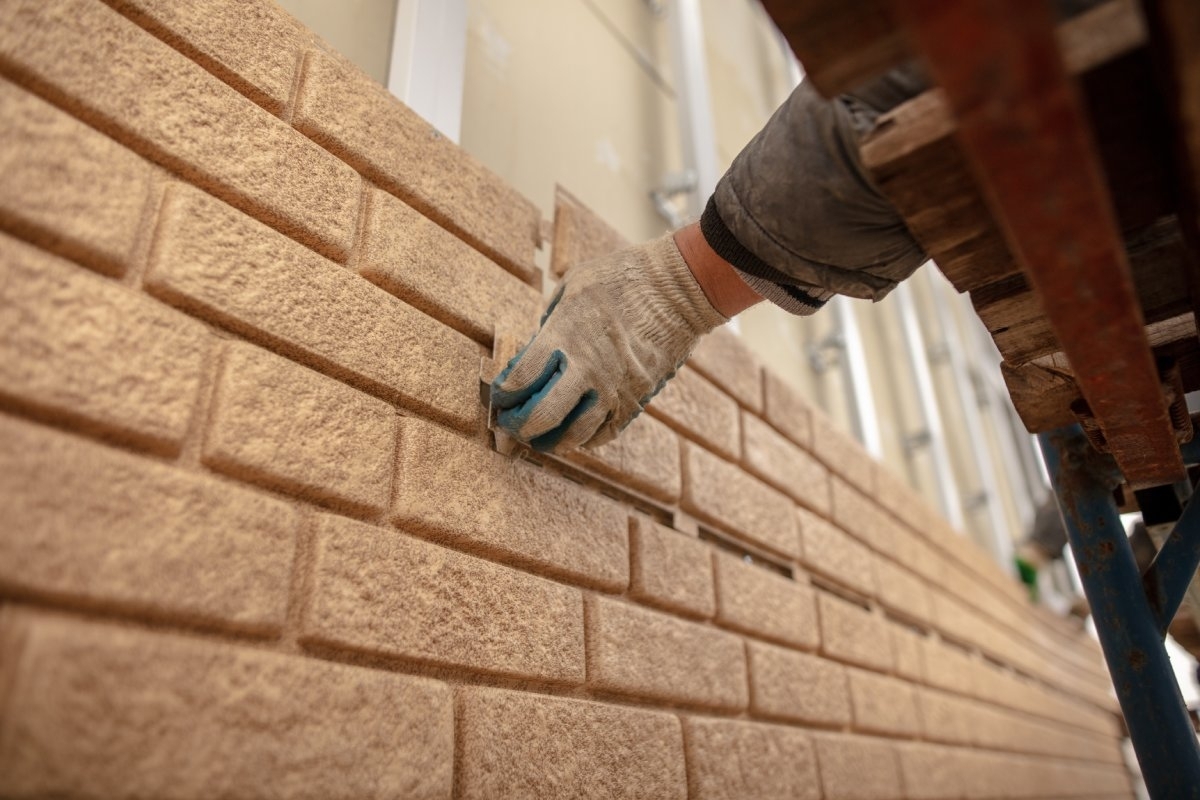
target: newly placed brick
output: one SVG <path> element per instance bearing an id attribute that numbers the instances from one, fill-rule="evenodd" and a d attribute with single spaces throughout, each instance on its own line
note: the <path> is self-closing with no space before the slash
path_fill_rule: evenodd
<path id="1" fill-rule="evenodd" d="M 832 494 L 833 520 L 846 531 L 875 549 L 886 552 L 886 544 L 882 541 L 889 533 L 889 529 L 896 526 L 895 522 L 867 496 L 836 476 L 832 480 Z"/>
<path id="2" fill-rule="evenodd" d="M 926 680 L 929 685 L 966 695 L 976 694 L 981 665 L 965 651 L 961 649 L 932 638 L 926 638 L 922 641 Z"/>
<path id="3" fill-rule="evenodd" d="M 813 439 L 811 407 L 790 384 L 769 369 L 764 369 L 762 373 L 764 398 L 763 415 L 766 421 L 796 444 L 811 451 Z"/>
<path id="4" fill-rule="evenodd" d="M 813 453 L 828 466 L 831 470 L 862 491 L 873 492 L 875 462 L 858 441 L 835 426 L 834 422 L 825 414 L 818 409 L 811 408 L 813 432 Z"/>
<path id="5" fill-rule="evenodd" d="M 582 683 L 584 678 L 583 602 L 580 591 L 397 533 L 340 517 L 322 514 L 317 526 L 313 592 L 303 627 L 303 637 L 309 641 L 368 652 L 552 681 Z"/>
<path id="6" fill-rule="evenodd" d="M 233 342 L 225 352 L 202 453 L 205 463 L 223 472 L 354 511 L 379 514 L 389 502 L 398 417 L 391 405 L 329 378 L 245 343 Z"/>
<path id="7" fill-rule="evenodd" d="M 821 632 L 821 651 L 826 655 L 877 670 L 888 671 L 893 667 L 892 651 L 888 637 L 886 620 L 857 605 L 824 592 L 818 591 L 817 595 Z"/>
<path id="8" fill-rule="evenodd" d="M 597 448 L 591 449 L 581 448 L 570 453 L 568 458 L 632 489 L 655 499 L 671 503 L 678 501 L 681 491 L 680 447 L 677 434 L 661 422 L 647 414 L 641 414 L 615 439 Z"/>
<path id="9" fill-rule="evenodd" d="M 592 596 L 587 601 L 588 682 L 596 689 L 679 703 L 725 709 L 743 709 L 748 704 L 744 646 L 738 637 L 697 624 L 604 597 Z"/>
<path id="10" fill-rule="evenodd" d="M 394 798 L 450 798 L 455 721 L 450 691 L 444 684 L 424 679 L 294 657 L 210 641 L 32 615 L 15 615 L 1 622 L 20 656 L 10 660 L 4 707 L 0 707 L 0 792 L 5 797 L 169 797 L 183 800 L 219 797 Z"/>
<path id="11" fill-rule="evenodd" d="M 785 720 L 832 726 L 848 725 L 852 718 L 845 667 L 819 657 L 756 642 L 748 642 L 751 711 L 758 715 Z"/>
<path id="12" fill-rule="evenodd" d="M 928 622 L 932 618 L 928 587 L 917 576 L 885 557 L 880 557 L 874 562 L 878 587 L 878 597 L 881 603 L 895 613 L 920 622 Z"/>
<path id="13" fill-rule="evenodd" d="M 141 294 L 107 280 L 10 237 L 0 233 L 0 366 L 0 396 L 157 451 L 178 452 L 198 399 L 204 363 L 214 341 L 201 324 Z"/>
<path id="14" fill-rule="evenodd" d="M 700 442 L 710 449 L 736 461 L 739 454 L 739 411 L 735 401 L 695 371 L 685 366 L 679 369 L 676 375 L 653 400 L 648 407 L 648 412 L 682 433 Z"/>
<path id="15" fill-rule="evenodd" d="M 917 737 L 921 731 L 913 685 L 898 679 L 862 670 L 850 668 L 848 672 L 851 701 L 855 728 L 861 731 L 910 737 Z"/>
<path id="16" fill-rule="evenodd" d="M 827 516 L 831 510 L 829 470 L 805 451 L 793 444 L 761 419 L 747 412 L 742 412 L 742 430 L 743 460 L 747 470 L 789 495 L 803 505 Z"/>
<path id="17" fill-rule="evenodd" d="M 628 247 L 630 243 L 601 217 L 560 185 L 556 185 L 550 264 L 552 274 L 560 278 L 570 266 L 597 258 Z"/>
<path id="18" fill-rule="evenodd" d="M 628 523 L 626 511 L 615 502 L 551 472 L 485 449 L 479 441 L 469 441 L 416 417 L 401 419 L 400 459 L 392 519 L 397 525 L 464 548 L 502 554 L 544 571 L 603 588 L 624 589 L 629 583 Z M 448 491 L 446 487 L 467 487 L 465 491 Z"/>
<path id="19" fill-rule="evenodd" d="M 527 336 L 535 330 L 541 303 L 540 293 L 505 270 L 443 228 L 387 193 L 372 189 L 368 197 L 368 208 L 357 268 L 363 276 L 417 308 L 481 342 L 491 342 L 496 327 L 519 336 Z"/>
<path id="20" fill-rule="evenodd" d="M 437 416 L 463 428 L 473 429 L 483 417 L 478 398 L 479 348 L 469 339 L 411 308 L 388 293 L 209 196 L 185 186 L 173 186 L 168 193 L 147 279 L 147 288 L 171 302 L 251 337 L 266 338 L 298 359 L 371 392 Z"/>
<path id="21" fill-rule="evenodd" d="M 712 551 L 709 546 L 692 537 L 670 529 L 641 516 L 632 518 L 630 547 L 632 557 L 630 595 L 649 604 L 684 615 L 704 618 L 711 617 L 715 611 L 712 559 Z"/>
<path id="22" fill-rule="evenodd" d="M 714 555 L 717 604 L 716 620 L 721 625 L 800 648 L 813 649 L 817 646 L 819 635 L 813 591 L 810 587 L 756 565 L 747 563 L 729 554 L 717 551 Z"/>
<path id="23" fill-rule="evenodd" d="M 462 800 L 525 800 L 529 798 L 683 800 L 688 796 L 682 737 L 678 719 L 670 714 L 627 707 L 479 687 L 464 687 L 460 708 L 459 749 L 463 756 L 459 768 L 460 794 Z"/>
<path id="24" fill-rule="evenodd" d="M 351 164 L 355 168 L 526 280 L 534 274 L 533 252 L 540 239 L 541 214 L 537 207 L 501 180 L 380 85 L 342 60 L 315 50 L 308 54 L 294 118 L 296 127 Z"/>
<path id="25" fill-rule="evenodd" d="M 959 763 L 960 751 L 939 745 L 912 742 L 898 745 L 896 749 L 907 800 L 956 800 L 963 795 L 962 769 Z"/>
<path id="26" fill-rule="evenodd" d="M 743 800 L 747 798 L 788 798 L 817 800 L 821 796 L 815 756 L 810 738 L 806 733 L 792 728 L 731 720 L 688 718 L 684 721 L 690 796 L 696 800 Z"/>
<path id="27" fill-rule="evenodd" d="M 6 143 L 0 154 L 0 215 L 6 226 L 38 244 L 107 274 L 120 275 L 129 266 L 139 225 L 151 193 L 152 169 L 148 163 L 102 134 L 4 79 L 0 79 L 0 106 L 6 110 L 0 117 L 0 138 Z"/>
<path id="28" fill-rule="evenodd" d="M 757 358 L 737 334 L 727 328 L 722 327 L 711 332 L 699 341 L 687 363 L 729 393 L 743 406 L 755 412 L 762 411 L 761 367 Z"/>
<path id="29" fill-rule="evenodd" d="M 874 595 L 876 589 L 875 566 L 876 557 L 866 546 L 826 520 L 804 509 L 797 509 L 803 549 L 802 561 L 810 571 L 868 596 Z"/>
<path id="30" fill-rule="evenodd" d="M 354 171 L 267 111 L 253 104 L 199 65 L 101 3 L 81 0 L 45 3 L 40 0 L 12 0 L 0 14 L 0 57 L 63 99 L 75 115 L 109 133 L 133 149 L 302 242 L 338 260 L 348 252 L 356 221 L 361 181 Z"/>
<path id="31" fill-rule="evenodd" d="M 894 657 L 894 671 L 896 675 L 914 682 L 924 682 L 925 678 L 924 645 L 925 637 L 915 630 L 894 623 L 887 626 L 890 632 L 892 646 Z"/>
<path id="32" fill-rule="evenodd" d="M 6 521 L 0 528 L 0 585 L 10 594 L 69 601 L 253 632 L 276 633 L 284 621 L 294 547 L 296 516 L 288 505 L 258 493 L 0 415 L 0 492 Z"/>
<path id="33" fill-rule="evenodd" d="M 683 508 L 701 518 L 718 525 L 727 526 L 742 537 L 788 556 L 796 556 L 800 552 L 794 504 L 789 498 L 752 477 L 733 465 L 689 442 L 683 442 L 683 464 L 684 490 L 681 502 Z"/>
<path id="34" fill-rule="evenodd" d="M 824 797 L 842 800 L 899 800 L 904 797 L 894 744 L 881 740 L 833 734 L 816 734 L 814 737 Z"/>

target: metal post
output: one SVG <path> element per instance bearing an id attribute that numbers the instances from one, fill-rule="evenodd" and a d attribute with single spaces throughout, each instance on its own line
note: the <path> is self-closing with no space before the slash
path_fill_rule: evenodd
<path id="1" fill-rule="evenodd" d="M 867 452 L 877 459 L 883 459 L 882 439 L 862 339 L 853 310 L 847 297 L 839 295 L 829 302 L 834 312 L 835 325 L 843 343 L 845 359 L 844 379 L 853 404 L 853 410 L 859 438 Z"/>
<path id="2" fill-rule="evenodd" d="M 709 86 L 703 29 L 699 0 L 674 0 L 667 9 L 671 36 L 675 86 L 685 170 L 695 174 L 695 183 L 688 197 L 688 206 L 684 215 L 690 219 L 698 218 L 705 203 L 716 187 L 720 174 Z"/>
<path id="3" fill-rule="evenodd" d="M 1200 797 L 1200 748 L 1175 677 L 1111 493 L 1121 478 L 1114 461 L 1092 449 L 1077 425 L 1041 434 L 1039 441 L 1072 547 L 1102 647 L 1150 796 L 1156 800 Z"/>

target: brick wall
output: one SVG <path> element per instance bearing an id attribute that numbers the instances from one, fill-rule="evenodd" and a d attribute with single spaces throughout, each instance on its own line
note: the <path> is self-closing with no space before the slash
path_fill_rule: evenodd
<path id="1" fill-rule="evenodd" d="M 1030 607 L 1000 571 L 723 332 L 709 337 L 663 397 L 615 443 L 564 462 L 496 453 L 479 399 L 481 365 L 525 334 L 539 311 L 541 213 L 268 2 L 247 0 L 0 0 L 0 710 L 0 795 L 7 797 L 288 797 L 991 798 L 1130 797 L 1114 706 L 1095 645 L 1072 627 Z M 553 238 L 576 258 L 614 237 L 576 203 Z"/>

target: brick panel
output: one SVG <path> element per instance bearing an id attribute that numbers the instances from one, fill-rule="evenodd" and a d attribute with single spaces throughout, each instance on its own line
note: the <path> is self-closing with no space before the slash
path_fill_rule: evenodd
<path id="1" fill-rule="evenodd" d="M 135 612 L 156 617 L 169 617 L 257 633 L 276 633 L 284 623 L 297 517 L 289 506 L 264 495 L 0 415 L 0 497 L 5 498 L 6 524 L 0 528 L 0 582 L 9 593 Z"/>
<path id="2" fill-rule="evenodd" d="M 603 597 L 594 596 L 587 599 L 588 682 L 596 689 L 674 702 L 728 709 L 744 709 L 749 701 L 743 643 L 738 637 L 701 625 Z"/>
<path id="3" fill-rule="evenodd" d="M 690 796 L 693 800 L 743 800 L 747 798 L 787 798 L 797 800 L 819 800 L 821 795 L 814 751 L 808 735 L 793 728 L 730 720 L 690 718 L 684 721 Z"/>
<path id="4" fill-rule="evenodd" d="M 920 683 L 925 681 L 924 643 L 925 637 L 916 631 L 898 624 L 888 624 L 895 662 L 894 667 L 895 674 L 910 681 Z"/>
<path id="5" fill-rule="evenodd" d="M 0 233 L 0 377 L 0 396 L 116 438 L 161 452 L 179 451 L 199 397 L 205 361 L 214 342 L 201 324 L 138 293 Z"/>
<path id="6" fill-rule="evenodd" d="M 735 401 L 695 371 L 685 366 L 680 369 L 648 406 L 648 413 L 712 450 L 732 460 L 738 460 L 740 449 L 738 408 Z"/>
<path id="7" fill-rule="evenodd" d="M 764 398 L 763 415 L 766 421 L 796 444 L 808 450 L 812 450 L 813 440 L 812 416 L 809 403 L 802 398 L 799 392 L 783 379 L 770 370 L 764 369 L 762 374 Z"/>
<path id="8" fill-rule="evenodd" d="M 929 685 L 962 694 L 972 695 L 980 692 L 979 680 L 981 665 L 964 650 L 927 637 L 922 643 L 926 679 Z"/>
<path id="9" fill-rule="evenodd" d="M 824 592 L 818 591 L 817 596 L 821 635 L 821 652 L 831 657 L 877 670 L 888 671 L 893 667 L 893 656 L 889 640 L 886 620 L 857 605 Z"/>
<path id="10" fill-rule="evenodd" d="M 878 740 L 832 734 L 816 734 L 814 738 L 823 789 L 825 798 L 844 800 L 900 800 L 903 796 L 900 776 L 894 744 Z"/>
<path id="11" fill-rule="evenodd" d="M 560 278 L 571 266 L 598 258 L 628 247 L 630 243 L 603 219 L 560 185 L 555 186 L 555 201 L 550 259 L 550 272 Z"/>
<path id="12" fill-rule="evenodd" d="M 629 584 L 628 520 L 626 511 L 614 502 L 550 472 L 484 449 L 479 442 L 469 441 L 420 419 L 401 419 L 401 441 L 395 500 L 391 517 L 396 524 L 465 549 L 476 549 L 511 557 L 552 574 L 604 588 L 623 589 Z M 470 485 L 471 492 L 452 493 L 445 488 Z"/>
<path id="13" fill-rule="evenodd" d="M 928 689 L 918 689 L 917 694 L 924 739 L 954 743 L 968 744 L 972 742 L 972 714 L 974 706 L 969 701 L 940 691 Z"/>
<path id="14" fill-rule="evenodd" d="M 831 513 L 830 480 L 828 469 L 816 459 L 789 441 L 766 423 L 751 414 L 742 412 L 743 461 L 747 470 L 789 495 L 803 505 L 826 516 Z"/>
<path id="15" fill-rule="evenodd" d="M 711 332 L 699 341 L 688 361 L 689 365 L 703 374 L 731 395 L 743 406 L 755 412 L 762 411 L 761 367 L 757 358 L 737 334 L 723 326 Z"/>
<path id="16" fill-rule="evenodd" d="M 803 552 L 801 560 L 811 572 L 868 596 L 872 596 L 876 593 L 875 555 L 863 544 L 847 534 L 837 526 L 818 516 L 803 509 L 797 509 Z"/>
<path id="17" fill-rule="evenodd" d="M 312 50 L 306 59 L 303 81 L 294 114 L 295 126 L 375 181 L 526 280 L 534 275 L 533 252 L 538 243 L 541 215 L 536 207 L 370 78 L 339 58 Z"/>
<path id="18" fill-rule="evenodd" d="M 867 496 L 840 478 L 834 477 L 832 481 L 832 493 L 833 521 L 849 533 L 873 548 L 882 552 L 886 552 L 884 539 L 890 535 L 890 528 L 895 527 L 895 523 Z"/>
<path id="19" fill-rule="evenodd" d="M 467 800 L 525 800 L 529 798 L 569 798 L 583 800 L 620 797 L 632 800 L 685 800 L 688 794 L 680 722 L 672 714 L 479 687 L 467 687 L 462 690 L 460 733 L 461 762 L 459 770 L 460 791 L 454 796 Z"/>
<path id="20" fill-rule="evenodd" d="M 799 555 L 799 541 L 794 505 L 790 499 L 743 472 L 735 466 L 688 442 L 683 442 L 683 466 L 684 488 L 681 504 L 683 508 L 701 518 L 718 525 L 727 526 L 744 538 L 790 556 Z"/>
<path id="21" fill-rule="evenodd" d="M 911 737 L 919 737 L 921 730 L 913 685 L 895 678 L 852 668 L 848 672 L 850 694 L 855 728 L 865 732 Z"/>
<path id="22" fill-rule="evenodd" d="M 813 453 L 827 465 L 835 473 L 860 490 L 869 493 L 874 491 L 874 478 L 875 462 L 858 441 L 836 427 L 831 419 L 818 409 L 812 408 L 810 412 L 812 417 L 813 439 Z"/>
<path id="23" fill-rule="evenodd" d="M 0 750 L 0 794 L 7 796 L 169 797 L 173 798 L 260 797 L 450 798 L 454 726 L 450 691 L 439 682 L 181 637 L 64 620 L 23 616 L 2 621 L 22 656 L 10 666 L 11 693 L 6 694 Z"/>
<path id="24" fill-rule="evenodd" d="M 818 657 L 756 642 L 749 642 L 747 650 L 750 673 L 750 703 L 753 714 L 777 719 L 830 726 L 848 725 L 852 717 L 845 666 Z"/>
<path id="25" fill-rule="evenodd" d="M 479 349 L 475 343 L 404 304 L 381 289 L 204 194 L 179 185 L 169 191 L 147 281 L 148 289 L 173 303 L 251 337 L 263 339 L 315 367 L 388 399 L 437 416 L 462 428 L 473 429 L 483 419 L 478 397 Z"/>
<path id="26" fill-rule="evenodd" d="M 729 554 L 717 552 L 713 555 L 717 602 L 716 621 L 724 626 L 804 649 L 814 649 L 820 641 L 813 592 L 810 587 L 756 565 L 746 563 Z"/>
<path id="27" fill-rule="evenodd" d="M 897 754 L 907 800 L 956 800 L 963 795 L 962 770 L 959 765 L 959 751 L 942 746 L 920 743 L 908 743 L 897 746 Z"/>
<path id="28" fill-rule="evenodd" d="M 686 616 L 708 618 L 715 613 L 712 555 L 711 547 L 696 539 L 653 522 L 643 517 L 633 517 L 631 525 L 631 572 L 630 595 L 646 603 Z"/>
<path id="29" fill-rule="evenodd" d="M 0 155 L 0 223 L 31 241 L 108 275 L 121 275 L 129 267 L 140 222 L 151 194 L 152 166 L 107 137 L 6 80 L 0 79 L 0 139 L 6 143 Z"/>
<path id="30" fill-rule="evenodd" d="M 313 595 L 303 626 L 303 639 L 333 646 L 543 680 L 580 683 L 584 680 L 583 602 L 578 590 L 383 529 L 338 517 L 322 515 L 317 526 Z"/>
<path id="31" fill-rule="evenodd" d="M 878 587 L 878 598 L 885 607 L 902 616 L 926 623 L 932 620 L 931 605 L 927 587 L 917 576 L 886 558 L 878 558 L 874 564 Z"/>
<path id="32" fill-rule="evenodd" d="M 101 3 L 76 0 L 45 3 L 40 0 L 12 0 L 0 15 L 0 59 L 40 86 L 59 103 L 151 159 L 184 176 L 281 231 L 331 257 L 343 258 L 348 251 L 355 226 L 361 182 L 352 169 L 167 45 Z"/>
<path id="33" fill-rule="evenodd" d="M 249 345 L 235 341 L 226 350 L 209 419 L 209 427 L 203 449 L 203 462 L 222 472 L 331 505 L 369 514 L 383 513 L 389 501 L 398 417 L 390 405 L 327 377 Z"/>
<path id="34" fill-rule="evenodd" d="M 647 414 L 641 414 L 615 439 L 597 448 L 583 448 L 573 451 L 568 458 L 606 477 L 654 499 L 673 504 L 679 500 L 682 484 L 679 441 L 676 433 L 661 422 Z"/>

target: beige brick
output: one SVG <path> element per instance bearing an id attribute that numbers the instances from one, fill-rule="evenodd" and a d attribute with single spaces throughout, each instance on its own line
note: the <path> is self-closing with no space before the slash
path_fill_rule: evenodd
<path id="1" fill-rule="evenodd" d="M 812 588 L 757 565 L 746 563 L 729 554 L 716 551 L 714 561 L 717 604 L 716 620 L 719 624 L 799 648 L 814 649 L 820 641 Z"/>
<path id="2" fill-rule="evenodd" d="M 886 620 L 859 606 L 819 590 L 817 596 L 821 635 L 821 652 L 831 657 L 869 668 L 887 671 L 892 668 L 893 660 Z"/>
<path id="3" fill-rule="evenodd" d="M 630 595 L 649 604 L 687 616 L 707 618 L 715 614 L 715 606 L 711 547 L 698 540 L 653 522 L 643 517 L 634 517 L 631 522 L 631 574 Z"/>
<path id="4" fill-rule="evenodd" d="M 263 338 L 298 359 L 371 392 L 470 430 L 479 425 L 483 416 L 478 397 L 479 353 L 478 345 L 420 313 L 370 283 L 289 240 L 231 208 L 191 188 L 176 185 L 168 195 L 147 281 L 150 290 L 193 312 L 254 338 Z"/>
<path id="5" fill-rule="evenodd" d="M 910 737 L 918 737 L 921 732 L 914 689 L 911 685 L 895 678 L 852 668 L 848 670 L 851 701 L 855 728 L 861 731 Z"/>
<path id="6" fill-rule="evenodd" d="M 526 338 L 536 329 L 541 300 L 540 293 L 497 265 L 479 252 L 393 196 L 373 189 L 369 196 L 367 216 L 357 268 L 363 276 L 420 310 L 481 342 L 491 342 L 496 328 Z"/>
<path id="7" fill-rule="evenodd" d="M 743 643 L 738 637 L 707 627 L 604 597 L 592 596 L 587 601 L 588 680 L 595 689 L 692 705 L 729 709 L 744 709 L 749 701 Z"/>
<path id="8" fill-rule="evenodd" d="M 848 725 L 852 717 L 845 666 L 822 658 L 752 641 L 748 643 L 748 654 L 751 681 L 750 694 L 751 709 L 754 714 L 784 720 L 833 726 Z"/>
<path id="9" fill-rule="evenodd" d="M 917 696 L 924 739 L 954 743 L 968 744 L 972 742 L 972 706 L 969 701 L 940 691 L 928 689 L 917 689 Z"/>
<path id="10" fill-rule="evenodd" d="M 72 602 L 259 633 L 277 632 L 284 622 L 297 518 L 290 507 L 264 495 L 0 415 L 0 495 L 5 511 L 5 525 L 0 526 L 0 582 L 9 594 Z"/>
<path id="11" fill-rule="evenodd" d="M 958 757 L 959 751 L 941 746 L 914 742 L 902 744 L 896 748 L 907 800 L 956 800 L 963 795 L 962 771 Z"/>
<path id="12" fill-rule="evenodd" d="M 583 603 L 580 591 L 384 529 L 339 517 L 323 514 L 318 522 L 313 590 L 301 636 L 307 641 L 373 653 L 556 682 L 582 683 L 584 679 Z"/>
<path id="13" fill-rule="evenodd" d="M 171 0 L 104 0 L 111 6 L 192 58 L 223 80 L 273 113 L 281 112 L 290 97 L 294 75 L 301 53 L 315 42 L 313 35 L 276 3 L 238 0 L 206 0 L 202 3 Z"/>
<path id="14" fill-rule="evenodd" d="M 618 504 L 549 471 L 498 454 L 422 420 L 407 418 L 401 420 L 401 445 L 393 519 L 396 524 L 459 547 L 504 555 L 551 574 L 608 589 L 625 589 L 629 581 L 628 521 L 626 511 Z M 448 492 L 446 487 L 471 487 L 469 492 Z"/>
<path id="15" fill-rule="evenodd" d="M 176 636 L 52 618 L 23 616 L 6 621 L 22 655 L 10 664 L 12 688 L 0 713 L 0 793 L 8 797 L 201 798 L 224 797 L 367 798 L 450 798 L 454 728 L 452 701 L 448 687 L 439 682 Z"/>
<path id="16" fill-rule="evenodd" d="M 965 607 L 962 603 L 935 589 L 930 588 L 930 598 L 935 622 L 939 630 L 951 638 L 969 644 L 980 644 L 982 640 L 979 624 L 980 620 L 979 615 Z"/>
<path id="17" fill-rule="evenodd" d="M 808 453 L 790 442 L 766 423 L 749 413 L 742 412 L 743 459 L 747 470 L 789 495 L 803 505 L 826 516 L 831 512 L 830 478 L 828 469 Z"/>
<path id="18" fill-rule="evenodd" d="M 922 643 L 926 680 L 929 685 L 962 694 L 977 694 L 981 665 L 966 652 L 961 649 L 932 638 L 925 638 Z"/>
<path id="19" fill-rule="evenodd" d="M 641 414 L 613 441 L 594 449 L 578 449 L 569 454 L 569 459 L 629 488 L 670 504 L 678 501 L 681 491 L 680 445 L 676 434 L 664 424 L 648 414 Z"/>
<path id="20" fill-rule="evenodd" d="M 911 528 L 920 529 L 929 515 L 934 513 L 928 506 L 925 500 L 910 486 L 889 468 L 876 461 L 873 465 L 875 497 L 878 503 Z"/>
<path id="21" fill-rule="evenodd" d="M 794 505 L 790 499 L 727 462 L 688 442 L 683 442 L 683 467 L 684 489 L 681 504 L 684 509 L 714 524 L 727 527 L 748 540 L 789 556 L 799 555 L 799 539 Z"/>
<path id="22" fill-rule="evenodd" d="M 835 426 L 834 422 L 820 410 L 814 407 L 811 411 L 813 431 L 813 453 L 835 473 L 861 491 L 871 493 L 874 489 L 875 462 L 858 441 Z"/>
<path id="23" fill-rule="evenodd" d="M 888 624 L 895 662 L 894 667 L 895 674 L 903 678 L 916 682 L 925 682 L 924 642 L 926 637 L 916 631 L 898 624 Z"/>
<path id="24" fill-rule="evenodd" d="M 533 276 L 532 257 L 540 238 L 540 210 L 370 78 L 340 59 L 313 51 L 307 57 L 303 81 L 296 105 L 294 123 L 298 128 L 363 173 L 522 278 Z"/>
<path id="25" fill-rule="evenodd" d="M 45 3 L 38 0 L 12 0 L 0 15 L 0 56 L 60 98 L 80 118 L 112 134 L 115 138 L 281 231 L 331 257 L 342 258 L 348 252 L 356 221 L 361 182 L 353 170 L 178 52 L 101 3 L 78 0 Z"/>
<path id="26" fill-rule="evenodd" d="M 920 622 L 929 622 L 932 617 L 931 606 L 928 589 L 920 578 L 885 557 L 876 559 L 875 570 L 878 586 L 878 598 L 883 605 L 898 614 Z"/>
<path id="27" fill-rule="evenodd" d="M 802 398 L 799 392 L 782 378 L 769 369 L 764 369 L 762 373 L 764 398 L 763 415 L 767 422 L 796 444 L 808 450 L 812 449 L 813 440 L 812 417 L 809 403 Z"/>
<path id="28" fill-rule="evenodd" d="M 552 240 L 550 258 L 551 274 L 561 277 L 570 266 L 598 258 L 628 247 L 630 243 L 601 217 L 560 185 L 556 185 Z"/>
<path id="29" fill-rule="evenodd" d="M 161 452 L 178 452 L 198 399 L 205 359 L 214 342 L 202 325 L 134 291 L 104 279 L 10 237 L 0 233 L 0 359 L 0 396 L 88 429 Z"/>
<path id="30" fill-rule="evenodd" d="M 893 562 L 917 572 L 916 562 L 922 553 L 920 540 L 916 533 L 890 515 L 877 505 L 872 513 L 879 515 L 878 528 L 883 531 L 877 543 L 881 554 L 888 556 Z"/>
<path id="31" fill-rule="evenodd" d="M 701 339 L 687 362 L 735 398 L 741 405 L 755 412 L 762 411 L 761 365 L 757 358 L 737 334 L 727 328 L 722 327 L 715 330 Z"/>
<path id="32" fill-rule="evenodd" d="M 737 460 L 740 451 L 738 409 L 736 402 L 694 370 L 685 366 L 679 369 L 676 375 L 653 400 L 647 408 L 648 412 L 681 433 L 701 443 L 708 448 L 730 459 Z"/>
<path id="33" fill-rule="evenodd" d="M 525 800 L 529 798 L 558 798 L 584 800 L 619 797 L 634 800 L 685 800 L 688 792 L 679 719 L 669 714 L 626 707 L 478 687 L 465 687 L 462 692 L 460 734 L 459 796 L 464 800 Z"/>
<path id="34" fill-rule="evenodd" d="M 695 800 L 743 800 L 747 798 L 788 798 L 818 800 L 821 795 L 814 751 L 808 735 L 792 728 L 731 720 L 688 718 L 684 723 L 691 798 Z"/>
<path id="35" fill-rule="evenodd" d="M 833 521 L 849 533 L 875 549 L 886 552 L 887 543 L 883 540 L 891 533 L 889 529 L 895 527 L 895 523 L 868 497 L 838 477 L 832 477 L 832 488 Z"/>
<path id="36" fill-rule="evenodd" d="M 131 262 L 139 224 L 151 193 L 152 171 L 150 165 L 107 137 L 4 79 L 0 79 L 0 137 L 6 144 L 0 152 L 0 216 L 7 228 L 40 245 L 109 275 L 123 274 Z"/>
<path id="37" fill-rule="evenodd" d="M 245 343 L 233 342 L 225 352 L 202 454 L 205 464 L 239 478 L 297 494 L 308 499 L 361 513 L 380 514 L 389 502 L 398 417 L 390 405 L 336 381 Z"/>
<path id="38" fill-rule="evenodd" d="M 894 744 L 881 740 L 833 734 L 818 734 L 814 737 L 824 796 L 830 800 L 901 800 L 903 793 Z"/>
<path id="39" fill-rule="evenodd" d="M 804 509 L 797 509 L 803 549 L 802 562 L 812 572 L 868 596 L 873 596 L 876 591 L 875 563 L 877 558 L 865 545 L 851 537 L 835 525 Z"/>

